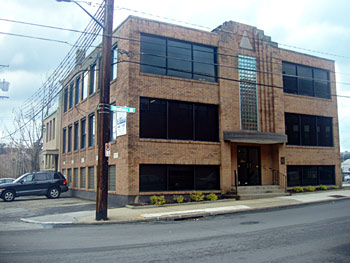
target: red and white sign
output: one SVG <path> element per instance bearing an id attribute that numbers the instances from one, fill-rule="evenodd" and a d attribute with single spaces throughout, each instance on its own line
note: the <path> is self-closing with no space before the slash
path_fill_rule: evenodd
<path id="1" fill-rule="evenodd" d="M 105 146 L 105 155 L 106 157 L 110 157 L 110 152 L 111 148 L 110 143 L 106 143 Z"/>

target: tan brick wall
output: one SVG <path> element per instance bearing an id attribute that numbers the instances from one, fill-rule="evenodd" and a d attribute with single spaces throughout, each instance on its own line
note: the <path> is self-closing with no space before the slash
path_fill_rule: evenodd
<path id="1" fill-rule="evenodd" d="M 115 193 L 123 195 L 139 195 L 139 164 L 179 164 L 204 165 L 208 164 L 221 166 L 221 192 L 230 191 L 234 181 L 233 176 L 237 166 L 237 145 L 245 145 L 223 141 L 223 131 L 240 131 L 240 108 L 237 55 L 242 54 L 257 58 L 258 72 L 257 71 L 258 83 L 264 83 L 258 87 L 258 100 L 259 132 L 285 133 L 284 112 L 291 112 L 334 117 L 334 147 L 300 147 L 280 145 L 259 145 L 261 154 L 261 164 L 262 184 L 272 184 L 272 169 L 278 170 L 281 174 L 286 175 L 286 165 L 294 164 L 301 165 L 305 163 L 318 165 L 327 164 L 336 164 L 338 176 L 340 165 L 337 108 L 335 96 L 330 100 L 290 95 L 283 92 L 282 69 L 282 60 L 323 68 L 334 71 L 334 62 L 281 49 L 259 30 L 250 26 L 229 22 L 212 32 L 201 31 L 150 20 L 131 17 L 117 29 L 118 49 L 128 51 L 128 54 L 119 54 L 118 77 L 111 82 L 111 101 L 120 106 L 127 106 L 136 108 L 136 113 L 127 115 L 127 135 L 117 137 L 116 141 L 111 143 L 111 156 L 108 163 L 117 166 L 116 185 Z M 219 130 L 220 142 L 215 143 L 209 142 L 144 139 L 139 137 L 140 109 L 140 96 L 219 105 Z M 140 32 L 218 47 L 218 64 L 227 66 L 218 67 L 219 81 L 215 83 L 141 73 L 139 68 L 140 56 Z M 62 115 L 62 128 L 95 111 L 98 100 L 98 94 L 90 97 L 79 105 L 79 109 L 72 109 Z M 74 167 L 96 165 L 97 147 L 63 155 L 61 160 L 66 162 L 65 169 L 74 158 Z M 250 38 L 253 50 L 239 48 L 240 41 L 245 30 Z M 285 157 L 287 164 L 280 164 L 281 157 Z M 335 85 L 332 83 L 332 94 L 335 94 Z M 81 164 L 81 157 L 85 158 L 85 163 Z M 114 158 L 114 153 L 118 153 L 118 158 Z M 330 80 L 334 80 L 333 73 Z"/>

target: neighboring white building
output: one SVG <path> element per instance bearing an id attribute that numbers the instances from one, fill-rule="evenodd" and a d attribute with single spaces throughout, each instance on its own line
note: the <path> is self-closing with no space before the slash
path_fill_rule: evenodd
<path id="1" fill-rule="evenodd" d="M 350 159 L 348 159 L 344 161 L 341 165 L 341 169 L 343 174 L 345 173 L 346 174 L 350 174 Z"/>

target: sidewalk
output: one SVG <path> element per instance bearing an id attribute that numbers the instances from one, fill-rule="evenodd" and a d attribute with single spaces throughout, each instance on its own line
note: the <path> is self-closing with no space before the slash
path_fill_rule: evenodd
<path id="1" fill-rule="evenodd" d="M 337 190 L 329 190 L 325 191 L 294 194 L 291 196 L 276 197 L 272 198 L 238 201 L 229 199 L 215 201 L 211 202 L 189 203 L 158 206 L 127 207 L 111 209 L 108 210 L 108 216 L 109 220 L 105 221 L 95 221 L 95 211 L 85 211 L 50 215 L 37 217 L 25 218 L 20 219 L 25 222 L 45 225 L 96 224 L 124 223 L 133 222 L 139 222 L 163 220 L 179 220 L 189 218 L 197 218 L 214 215 L 235 213 L 245 211 L 249 211 L 271 209 L 306 204 L 344 199 L 350 199 L 350 187 Z"/>

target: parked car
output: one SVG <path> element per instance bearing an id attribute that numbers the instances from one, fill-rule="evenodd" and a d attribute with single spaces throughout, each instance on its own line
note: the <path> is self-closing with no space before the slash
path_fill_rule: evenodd
<path id="1" fill-rule="evenodd" d="M 13 178 L 0 178 L 0 184 L 9 183 L 13 182 L 15 179 Z"/>
<path id="2" fill-rule="evenodd" d="M 344 175 L 344 180 L 342 181 L 350 183 L 350 175 L 349 174 L 345 174 L 347 175 Z"/>
<path id="3" fill-rule="evenodd" d="M 0 185 L 0 196 L 4 201 L 8 202 L 12 201 L 17 197 L 21 196 L 40 195 L 44 195 L 51 199 L 58 198 L 62 192 L 68 191 L 67 182 L 65 178 L 61 173 L 52 171 L 44 171 L 42 172 L 34 172 L 25 174 L 18 178 L 13 182 Z"/>

